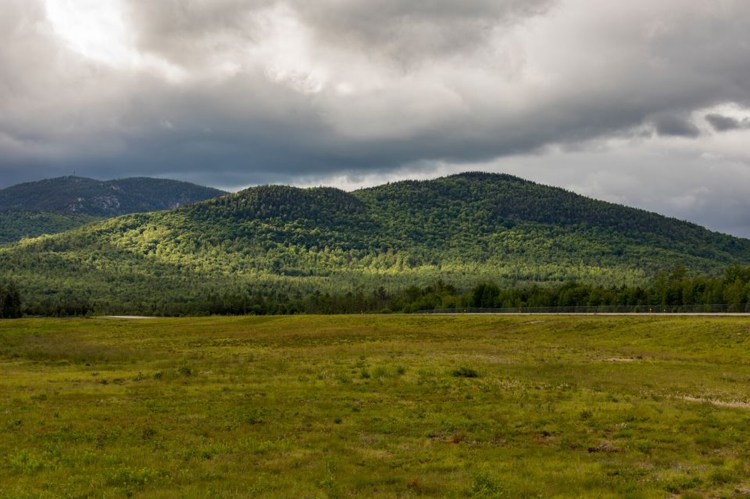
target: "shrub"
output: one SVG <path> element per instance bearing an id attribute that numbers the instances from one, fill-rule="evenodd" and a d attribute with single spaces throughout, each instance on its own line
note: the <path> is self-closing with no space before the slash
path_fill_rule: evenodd
<path id="1" fill-rule="evenodd" d="M 479 377 L 479 373 L 475 370 L 470 368 L 464 367 L 460 367 L 452 372 L 453 377 L 475 378 Z"/>

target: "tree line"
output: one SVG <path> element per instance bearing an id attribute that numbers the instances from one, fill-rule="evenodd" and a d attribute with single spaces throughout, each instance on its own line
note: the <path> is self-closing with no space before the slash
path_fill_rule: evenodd
<path id="1" fill-rule="evenodd" d="M 0 318 L 16 318 L 21 317 L 22 313 L 20 293 L 15 283 L 10 282 L 8 283 L 0 283 Z"/>
<path id="2" fill-rule="evenodd" d="M 274 314 L 307 313 L 313 314 L 415 312 L 422 311 L 476 309 L 504 309 L 513 310 L 558 309 L 591 307 L 614 308 L 625 311 L 674 311 L 684 307 L 709 311 L 717 304 L 723 310 L 731 312 L 744 312 L 749 310 L 750 294 L 750 268 L 735 265 L 726 269 L 721 277 L 689 276 L 684 267 L 679 267 L 670 272 L 662 272 L 647 286 L 606 286 L 570 281 L 551 286 L 536 285 L 512 287 L 502 287 L 491 282 L 479 283 L 470 289 L 462 291 L 452 285 L 439 280 L 433 284 L 423 287 L 413 286 L 392 293 L 381 287 L 370 292 L 354 291 L 338 294 L 315 292 L 307 294 L 278 292 L 258 293 L 233 293 L 213 295 L 205 306 L 209 314 Z"/>
<path id="3" fill-rule="evenodd" d="M 360 288 L 340 293 L 325 292 L 282 285 L 215 290 L 177 302 L 151 302 L 146 298 L 133 308 L 121 309 L 85 299 L 60 296 L 22 306 L 19 290 L 14 283 L 0 284 L 0 305 L 3 318 L 18 317 L 24 312 L 30 315 L 53 316 L 76 316 L 92 314 L 127 313 L 167 316 L 202 315 L 236 315 L 390 313 L 394 312 L 409 313 L 422 311 L 484 309 L 527 310 L 586 308 L 613 308 L 624 311 L 677 311 L 681 307 L 709 311 L 718 304 L 722 310 L 733 312 L 749 311 L 750 295 L 750 267 L 732 265 L 719 277 L 689 276 L 685 268 L 679 267 L 670 272 L 662 272 L 647 286 L 609 286 L 571 281 L 550 285 L 501 286 L 491 282 L 482 282 L 463 290 L 441 280 L 426 286 L 412 286 L 392 292 L 381 286 L 369 291 Z"/>

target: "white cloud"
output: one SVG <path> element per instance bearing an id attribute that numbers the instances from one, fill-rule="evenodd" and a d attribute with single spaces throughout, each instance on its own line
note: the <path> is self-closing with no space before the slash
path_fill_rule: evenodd
<path id="1" fill-rule="evenodd" d="M 45 0 L 47 17 L 54 32 L 69 49 L 92 61 L 118 69 L 151 71 L 164 77 L 169 81 L 176 82 L 184 80 L 185 74 L 181 68 L 161 58 L 139 52 L 135 46 L 134 27 L 129 25 L 129 19 L 121 0 Z"/>

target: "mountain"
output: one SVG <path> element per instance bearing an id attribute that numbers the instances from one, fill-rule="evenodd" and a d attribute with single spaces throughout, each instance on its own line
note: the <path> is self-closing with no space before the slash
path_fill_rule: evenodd
<path id="1" fill-rule="evenodd" d="M 101 220 L 101 217 L 83 214 L 66 214 L 38 211 L 0 211 L 0 244 L 18 241 L 24 238 L 35 237 L 45 234 L 54 234 L 75 228 L 91 222 Z"/>
<path id="2" fill-rule="evenodd" d="M 105 181 L 73 176 L 68 176 L 20 184 L 0 190 L 0 244 L 38 235 L 60 232 L 88 223 L 94 220 L 138 212 L 146 212 L 169 209 L 219 196 L 226 193 L 216 189 L 173 180 L 146 178 L 133 178 Z"/>
<path id="3" fill-rule="evenodd" d="M 31 211 L 49 212 L 70 215 L 82 214 L 100 217 L 110 217 L 131 213 L 173 209 L 183 205 L 216 197 L 226 193 L 220 190 L 173 180 L 149 178 L 130 178 L 105 181 L 73 176 L 62 177 L 20 184 L 0 190 L 0 210 Z"/>
<path id="4" fill-rule="evenodd" d="M 194 306 L 223 294 L 288 296 L 322 292 L 339 293 L 369 291 L 382 286 L 391 290 L 443 280 L 464 287 L 489 280 L 509 285 L 557 282 L 573 279 L 583 282 L 612 285 L 644 283 L 659 271 L 682 266 L 692 273 L 718 274 L 730 263 L 750 263 L 750 241 L 709 231 L 699 226 L 641 210 L 587 198 L 561 189 L 545 186 L 507 175 L 467 173 L 428 181 L 403 181 L 349 193 L 331 188 L 303 189 L 285 186 L 261 186 L 168 211 L 127 215 L 0 249 L 0 267 L 36 300 L 77 297 L 101 311 L 152 313 L 195 311 Z"/>

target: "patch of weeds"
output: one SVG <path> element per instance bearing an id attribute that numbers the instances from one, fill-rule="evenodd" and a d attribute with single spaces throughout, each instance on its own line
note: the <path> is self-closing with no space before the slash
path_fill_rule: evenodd
<path id="1" fill-rule="evenodd" d="M 336 485 L 335 478 L 336 467 L 334 463 L 329 460 L 326 464 L 326 468 L 325 473 L 323 477 L 319 483 L 320 487 L 329 489 L 333 489 Z"/>
<path id="2" fill-rule="evenodd" d="M 702 480 L 696 476 L 681 475 L 668 480 L 664 487 L 667 492 L 674 494 L 678 494 L 686 490 L 700 486 L 702 484 Z"/>
<path id="3" fill-rule="evenodd" d="M 157 431 L 150 427 L 148 427 L 143 430 L 141 434 L 141 438 L 144 440 L 149 440 L 153 438 L 157 433 Z"/>
<path id="4" fill-rule="evenodd" d="M 738 478 L 734 472 L 730 470 L 726 469 L 718 469 L 710 472 L 709 478 L 712 483 L 716 485 L 722 485 L 734 482 Z"/>
<path id="5" fill-rule="evenodd" d="M 588 420 L 592 418 L 594 413 L 590 410 L 586 409 L 579 413 L 579 418 L 582 420 Z"/>
<path id="6" fill-rule="evenodd" d="M 481 375 L 477 371 L 471 368 L 465 367 L 460 367 L 452 372 L 452 376 L 456 377 L 471 378 L 477 378 Z"/>
<path id="7" fill-rule="evenodd" d="M 255 409 L 250 411 L 248 415 L 244 418 L 245 423 L 252 425 L 256 425 L 261 424 L 265 422 L 263 413 L 259 410 Z"/>
<path id="8" fill-rule="evenodd" d="M 459 444 L 467 440 L 467 436 L 465 433 L 461 432 L 450 437 L 450 442 L 454 444 Z"/>
<path id="9" fill-rule="evenodd" d="M 502 489 L 500 485 L 485 473 L 479 473 L 473 477 L 471 489 L 472 495 L 479 497 L 498 497 L 502 495 Z"/>
<path id="10" fill-rule="evenodd" d="M 726 444 L 725 440 L 722 435 L 715 431 L 708 430 L 694 440 L 702 447 L 713 449 L 719 449 L 725 446 Z"/>
<path id="11" fill-rule="evenodd" d="M 653 444 L 647 440 L 640 440 L 633 445 L 637 451 L 650 456 L 652 451 L 653 453 L 654 448 Z"/>
<path id="12" fill-rule="evenodd" d="M 413 417 L 414 417 L 421 420 L 426 418 L 427 413 L 426 409 L 422 406 L 418 406 L 414 411 L 413 413 Z"/>
<path id="13" fill-rule="evenodd" d="M 193 375 L 193 369 L 188 366 L 183 366 L 178 369 L 178 373 L 183 376 L 188 377 Z"/>
<path id="14" fill-rule="evenodd" d="M 620 451 L 610 442 L 602 442 L 595 446 L 590 447 L 587 449 L 589 453 L 614 453 Z"/>
<path id="15" fill-rule="evenodd" d="M 406 367 L 401 365 L 399 365 L 396 370 L 397 374 L 400 375 L 404 375 L 406 372 Z"/>
<path id="16" fill-rule="evenodd" d="M 412 478 L 407 484 L 407 488 L 410 490 L 420 492 L 423 487 L 421 481 L 417 478 Z"/>
<path id="17" fill-rule="evenodd" d="M 7 459 L 11 468 L 20 473 L 35 473 L 41 471 L 45 466 L 44 460 L 40 457 L 26 451 L 22 451 Z"/>
<path id="18" fill-rule="evenodd" d="M 155 470 L 145 467 L 141 468 L 122 468 L 108 475 L 106 479 L 106 484 L 111 486 L 126 487 L 142 487 L 149 483 L 156 481 L 159 477 L 159 473 Z"/>
<path id="19" fill-rule="evenodd" d="M 371 378 L 371 376 L 369 372 L 364 368 L 360 371 L 360 378 L 363 379 L 367 379 Z"/>

